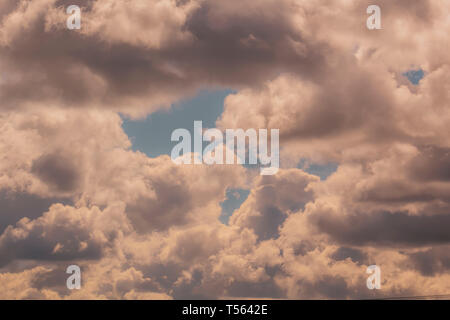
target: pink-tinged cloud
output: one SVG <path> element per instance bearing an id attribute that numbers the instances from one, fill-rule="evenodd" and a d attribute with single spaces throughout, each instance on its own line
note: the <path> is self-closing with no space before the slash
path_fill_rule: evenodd
<path id="1" fill-rule="evenodd" d="M 111 299 L 244 298 L 341 299 L 442 294 L 450 292 L 450 111 L 449 1 L 426 0 L 377 1 L 382 10 L 382 30 L 367 30 L 366 25 L 368 1 L 245 0 L 233 1 L 203 0 L 77 1 L 82 8 L 82 30 L 65 29 L 67 0 L 4 0 L 0 5 L 0 279 L 2 299 Z M 175 165 L 167 155 L 152 158 L 131 148 L 132 142 L 122 129 L 122 115 L 144 117 L 202 89 L 224 87 L 236 90 L 225 99 L 224 110 L 216 124 L 219 129 L 253 128 L 280 129 L 281 168 L 275 176 L 261 177 L 250 168 L 238 165 Z M 234 211 L 227 224 L 220 223 L 221 207 L 228 189 L 249 189 L 249 197 Z M 337 171 L 324 180 L 298 167 L 305 160 L 309 163 L 338 163 Z M 382 268 L 382 290 L 374 292 L 366 289 L 366 267 L 375 263 Z M 72 263 L 80 266 L 84 280 L 81 290 L 67 290 L 65 268 Z M 421 68 L 426 74 L 417 86 L 409 82 L 403 72 Z"/>

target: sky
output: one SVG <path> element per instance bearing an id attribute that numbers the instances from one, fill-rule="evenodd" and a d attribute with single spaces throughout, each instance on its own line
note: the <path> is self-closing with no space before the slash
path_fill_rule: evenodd
<path id="1" fill-rule="evenodd" d="M 193 128 L 194 121 L 202 121 L 204 128 L 214 128 L 216 120 L 219 118 L 223 111 L 224 98 L 233 91 L 229 89 L 222 90 L 203 90 L 199 92 L 193 97 L 182 100 L 172 104 L 169 110 L 160 111 L 153 113 L 145 118 L 136 120 L 124 117 L 123 128 L 125 132 L 131 140 L 133 150 L 138 150 L 144 153 L 150 157 L 156 157 L 165 154 L 170 155 L 172 149 L 176 142 L 171 143 L 171 135 L 174 130 L 180 128 L 184 128 L 190 131 L 192 136 L 194 135 Z"/>
<path id="2" fill-rule="evenodd" d="M 177 142 L 168 143 L 174 130 L 180 128 L 185 128 L 190 131 L 192 138 L 194 134 L 193 125 L 193 121 L 202 121 L 203 128 L 216 128 L 215 124 L 222 113 L 226 96 L 233 93 L 233 89 L 225 90 L 204 90 L 199 92 L 195 96 L 171 105 L 171 109 L 153 113 L 145 118 L 136 120 L 124 117 L 122 126 L 124 131 L 132 142 L 132 150 L 145 153 L 148 157 L 157 157 L 164 154 L 170 156 L 172 148 Z M 226 191 L 226 199 L 221 203 L 222 211 L 220 221 L 226 224 L 229 218 L 236 209 L 245 201 L 249 194 L 250 190 L 246 189 L 231 189 Z M 297 167 L 303 168 L 306 172 L 318 176 L 323 180 L 337 170 L 337 163 L 319 164 L 306 164 L 304 158 Z M 404 73 L 413 83 L 415 73 Z"/>
<path id="3" fill-rule="evenodd" d="M 70 0 L 3 0 L 0 4 L 0 294 L 0 299 L 225 299 L 234 298 L 303 299 L 361 299 L 449 294 L 450 286 L 450 57 L 444 44 L 450 42 L 450 1 L 375 0 L 381 11 L 381 29 L 367 29 L 367 8 L 374 1 L 282 0 L 183 0 Z M 279 130 L 280 169 L 273 175 L 263 175 L 251 165 L 178 164 L 171 160 L 171 133 L 182 127 L 192 132 L 194 121 L 203 121 L 203 128 Z M 80 29 L 67 29 L 67 6 L 77 4 L 81 9 Z M 381 290 L 367 288 L 367 268 L 373 264 L 381 269 Z M 80 266 L 82 285 L 78 290 L 67 287 L 67 266 Z"/>
<path id="4" fill-rule="evenodd" d="M 135 120 L 124 117 L 122 126 L 125 132 L 132 142 L 132 150 L 139 151 L 144 153 L 150 157 L 156 157 L 164 154 L 170 155 L 172 149 L 176 142 L 168 144 L 172 133 L 176 129 L 181 128 L 185 128 L 191 132 L 192 138 L 194 134 L 193 125 L 193 121 L 202 121 L 204 128 L 215 128 L 215 123 L 222 113 L 226 96 L 233 93 L 232 89 L 222 90 L 204 90 L 199 92 L 193 97 L 178 102 L 172 105 L 170 109 L 154 113 L 144 119 Z M 229 218 L 236 209 L 248 198 L 249 190 L 243 189 L 232 189 L 226 191 L 226 198 L 221 204 L 222 210 L 222 214 L 219 219 L 226 224 Z M 320 164 L 316 163 L 308 164 L 306 159 L 302 159 L 298 165 L 298 168 L 302 169 L 306 172 L 320 177 L 323 181 L 337 170 L 338 164 L 334 163 Z M 403 74 L 412 84 L 417 85 L 424 75 L 423 70 L 409 70 Z"/>
<path id="5" fill-rule="evenodd" d="M 222 90 L 202 90 L 193 97 L 178 102 L 172 105 L 170 109 L 154 113 L 144 119 L 135 120 L 124 117 L 122 126 L 124 131 L 132 142 L 132 150 L 139 151 L 144 153 L 150 157 L 156 157 L 164 154 L 170 156 L 172 148 L 176 145 L 177 142 L 168 143 L 171 139 L 171 135 L 173 131 L 179 128 L 184 128 L 190 131 L 193 140 L 194 133 L 193 126 L 194 121 L 202 121 L 203 128 L 215 128 L 215 123 L 223 111 L 224 101 L 225 97 L 233 92 L 231 89 L 224 89 Z M 239 208 L 243 201 L 247 198 L 249 191 L 244 189 L 226 190 L 226 199 L 221 203 L 222 211 L 220 221 L 226 224 L 233 211 Z"/>

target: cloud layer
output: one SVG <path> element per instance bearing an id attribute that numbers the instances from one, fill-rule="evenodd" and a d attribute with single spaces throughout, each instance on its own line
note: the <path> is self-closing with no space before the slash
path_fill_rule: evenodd
<path id="1" fill-rule="evenodd" d="M 450 1 L 376 1 L 382 10 L 382 30 L 366 30 L 368 1 L 290 0 L 276 1 L 148 0 L 144 1 L 104 0 L 77 1 L 82 10 L 82 30 L 67 30 L 65 8 L 74 1 L 40 0 L 3 0 L 0 7 L 0 281 L 5 288 L 0 294 L 2 299 L 98 299 L 247 298 L 362 298 L 449 293 L 450 287 L 450 108 L 450 59 L 445 44 L 450 42 Z M 224 111 L 217 123 L 217 128 L 280 128 L 281 168 L 275 176 L 261 177 L 251 169 L 236 165 L 175 165 L 167 155 L 152 158 L 131 149 L 132 143 L 122 129 L 122 116 L 145 117 L 205 88 L 230 88 L 235 91 L 226 98 Z M 224 225 L 218 218 L 228 189 L 249 189 L 250 195 Z M 82 267 L 83 289 L 71 291 L 65 287 L 65 268 L 72 263 Z M 325 180 L 306 172 L 303 163 L 338 163 L 338 170 Z M 373 292 L 366 288 L 366 267 L 374 263 L 382 268 L 382 290 Z M 412 69 L 424 69 L 425 77 L 415 86 L 402 74 Z"/>

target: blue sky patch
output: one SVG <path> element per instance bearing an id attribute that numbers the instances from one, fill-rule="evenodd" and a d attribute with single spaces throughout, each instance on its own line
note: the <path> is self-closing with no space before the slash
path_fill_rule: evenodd
<path id="1" fill-rule="evenodd" d="M 234 92 L 231 90 L 218 90 L 214 91 L 208 90 L 201 90 L 195 97 L 181 101 L 172 105 L 169 111 L 160 111 L 153 113 L 143 120 L 137 120 L 123 119 L 123 128 L 125 132 L 130 138 L 133 144 L 132 149 L 135 151 L 140 151 L 151 157 L 156 157 L 165 154 L 170 154 L 173 147 L 178 142 L 171 142 L 171 135 L 174 130 L 180 128 L 184 128 L 190 131 L 193 138 L 193 127 L 196 120 L 203 121 L 203 128 L 214 128 L 217 118 L 223 113 L 225 97 Z"/>
<path id="2" fill-rule="evenodd" d="M 339 164 L 332 162 L 326 164 L 308 163 L 307 163 L 305 159 L 302 159 L 298 165 L 297 168 L 302 169 L 306 172 L 313 175 L 320 176 L 321 180 L 325 180 L 332 174 L 337 171 L 338 165 Z"/>
<path id="3" fill-rule="evenodd" d="M 226 192 L 226 200 L 221 203 L 220 204 L 222 208 L 222 213 L 219 219 L 223 224 L 228 224 L 229 219 L 235 210 L 239 208 L 242 204 L 248 197 L 251 191 L 244 189 L 228 189 Z"/>
<path id="4" fill-rule="evenodd" d="M 402 74 L 403 76 L 407 77 L 410 82 L 415 85 L 418 85 L 420 81 L 424 76 L 425 75 L 423 70 L 421 69 L 417 69 L 419 70 L 410 70 Z"/>

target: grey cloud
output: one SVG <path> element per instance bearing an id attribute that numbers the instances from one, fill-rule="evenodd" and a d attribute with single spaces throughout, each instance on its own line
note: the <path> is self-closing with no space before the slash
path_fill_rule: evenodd
<path id="1" fill-rule="evenodd" d="M 307 254 L 309 252 L 315 249 L 316 247 L 313 243 L 307 240 L 302 240 L 298 242 L 293 244 L 293 248 L 294 252 L 295 255 L 299 255 L 303 256 Z"/>
<path id="2" fill-rule="evenodd" d="M 281 170 L 276 176 L 267 176 L 257 179 L 255 190 L 251 193 L 247 199 L 233 215 L 230 220 L 231 224 L 253 229 L 259 240 L 267 240 L 279 237 L 279 228 L 283 223 L 290 213 L 303 209 L 305 204 L 313 198 L 313 192 L 306 189 L 309 183 L 319 179 L 298 169 Z"/>
<path id="3" fill-rule="evenodd" d="M 188 219 L 187 215 L 192 206 L 192 200 L 188 189 L 183 186 L 170 181 L 164 181 L 164 176 L 162 180 L 152 181 L 152 186 L 156 196 L 146 197 L 140 197 L 135 201 L 127 205 L 127 212 L 130 219 L 138 232 L 148 232 L 154 230 L 165 230 L 172 226 L 181 225 L 186 223 Z"/>
<path id="4" fill-rule="evenodd" d="M 189 282 L 184 282 L 174 287 L 173 296 L 176 299 L 186 299 L 201 300 L 218 298 L 207 294 L 203 291 L 201 285 L 204 277 L 202 270 L 193 270 L 192 277 Z"/>
<path id="5" fill-rule="evenodd" d="M 243 297 L 266 298 L 273 298 L 273 299 L 285 297 L 285 293 L 283 289 L 277 286 L 273 279 L 263 281 L 255 282 L 247 282 L 241 281 L 233 282 L 227 290 L 227 294 L 231 297 Z"/>
<path id="6" fill-rule="evenodd" d="M 35 288 L 38 290 L 46 289 L 50 289 L 56 291 L 62 297 L 70 295 L 70 291 L 67 287 L 66 282 L 69 275 L 66 272 L 68 265 L 77 265 L 80 263 L 77 261 L 71 261 L 69 260 L 58 264 L 53 266 L 51 270 L 40 273 L 39 276 L 33 279 L 30 284 L 30 287 Z M 82 275 L 85 270 L 80 266 Z M 82 279 L 82 284 L 83 286 L 83 277 Z"/>
<path id="7" fill-rule="evenodd" d="M 105 250 L 114 246 L 115 240 L 119 238 L 127 228 L 127 222 L 119 207 L 108 208 L 101 212 L 98 208 L 82 208 L 78 209 L 60 204 L 55 204 L 39 218 L 32 220 L 24 218 L 14 226 L 8 226 L 0 236 L 0 266 L 4 266 L 14 259 L 29 259 L 41 261 L 66 261 L 76 259 L 80 260 L 101 258 Z M 107 221 L 103 220 L 106 214 L 110 217 Z"/>
<path id="8" fill-rule="evenodd" d="M 83 230 L 71 229 L 69 230 L 61 228 L 58 230 L 52 230 L 52 232 L 44 237 L 44 230 L 38 227 L 31 231 L 26 239 L 16 240 L 12 238 L 7 228 L 3 234 L 0 241 L 0 252 L 2 257 L 0 261 L 2 267 L 14 259 L 19 259 L 48 260 L 71 260 L 76 258 L 81 259 L 100 259 L 102 252 L 101 244 L 94 241 L 90 241 L 90 236 Z M 88 245 L 86 249 L 80 252 L 80 241 L 88 241 Z M 64 246 L 64 251 L 58 253 L 53 250 L 57 247 L 58 243 Z M 69 231 L 76 233 L 69 234 Z"/>
<path id="9" fill-rule="evenodd" d="M 343 215 L 340 217 L 327 214 L 321 214 L 314 215 L 309 218 L 312 223 L 322 232 L 326 233 L 332 238 L 342 243 L 357 245 L 373 244 L 380 245 L 392 245 L 421 246 L 432 244 L 445 244 L 450 242 L 450 214 L 423 215 L 411 215 L 406 212 L 392 212 L 380 211 L 382 212 L 362 213 L 347 215 Z"/>
<path id="10" fill-rule="evenodd" d="M 294 70 L 312 78 L 317 70 L 321 70 L 325 60 L 324 53 L 326 44 L 318 44 L 304 37 L 292 21 L 289 3 L 268 0 L 260 4 L 235 1 L 226 3 L 206 1 L 199 3 L 199 7 L 187 16 L 185 23 L 178 31 L 191 35 L 190 41 L 172 42 L 159 48 L 153 48 L 134 43 L 118 42 L 109 42 L 98 35 L 66 30 L 61 20 L 57 26 L 46 30 L 46 17 L 41 15 L 35 20 L 27 22 L 31 25 L 1 49 L 0 61 L 4 61 L 6 73 L 10 75 L 10 80 L 0 86 L 1 107 L 11 108 L 31 102 L 54 103 L 72 107 L 97 106 L 128 112 L 147 110 L 151 111 L 193 92 L 203 86 L 223 86 L 237 88 L 243 86 L 260 84 L 280 73 Z M 85 4 L 83 13 L 87 18 L 96 2 L 91 1 L 79 4 Z M 52 6 L 62 10 L 70 2 L 58 1 Z M 301 54 L 295 49 L 295 45 L 307 48 Z M 255 16 L 248 10 L 260 12 Z M 151 34 L 151 30 L 142 30 L 147 33 Z M 179 2 L 178 7 L 186 4 Z M 137 18 L 132 21 L 141 21 Z"/>
<path id="11" fill-rule="evenodd" d="M 0 18 L 1 18 L 5 15 L 9 14 L 10 13 L 17 7 L 18 1 L 16 0 L 3 0 L 0 4 Z"/>
<path id="12" fill-rule="evenodd" d="M 384 181 L 370 188 L 370 189 L 361 191 L 354 200 L 368 202 L 391 203 L 399 203 L 428 202 L 440 198 L 440 195 L 433 190 L 422 188 L 417 189 L 412 188 L 412 184 L 411 181 L 396 180 L 394 176 L 393 179 L 389 181 Z"/>
<path id="13" fill-rule="evenodd" d="M 266 207 L 259 210 L 259 215 L 250 216 L 248 219 L 248 224 L 255 232 L 258 236 L 258 239 L 261 241 L 279 237 L 279 228 L 283 223 L 286 218 L 286 214 L 285 214 L 276 207 Z"/>
<path id="14" fill-rule="evenodd" d="M 404 28 L 397 34 L 364 34 L 364 16 L 367 0 L 354 5 L 339 0 L 331 11 L 326 0 L 309 5 L 309 1 L 200 1 L 195 9 L 149 19 L 151 12 L 127 12 L 123 21 L 108 20 L 109 16 L 89 16 L 96 4 L 115 3 L 119 17 L 122 0 L 78 1 L 83 8 L 84 30 L 71 32 L 64 28 L 64 8 L 70 1 L 54 1 L 54 10 L 44 8 L 21 26 L 9 25 L 6 40 L 0 48 L 0 109 L 27 107 L 39 111 L 43 106 L 108 108 L 126 113 L 144 115 L 202 87 L 225 86 L 244 90 L 226 100 L 237 102 L 233 110 L 228 103 L 226 113 L 233 120 L 224 124 L 245 129 L 248 120 L 265 127 L 275 125 L 281 129 L 282 142 L 298 142 L 304 156 L 341 154 L 339 171 L 328 184 L 298 170 L 281 169 L 276 176 L 257 179 L 248 200 L 234 213 L 229 226 L 218 226 L 219 204 L 228 186 L 238 179 L 231 171 L 182 173 L 168 165 L 170 158 L 151 159 L 126 149 L 128 144 L 117 120 L 90 124 L 81 111 L 73 122 L 62 120 L 73 115 L 57 108 L 41 111 L 51 116 L 39 130 L 42 139 L 31 139 L 35 117 L 24 114 L 23 130 L 6 138 L 23 142 L 7 167 L 5 186 L 13 188 L 28 186 L 33 193 L 44 183 L 57 194 L 76 191 L 77 208 L 52 207 L 42 217 L 38 213 L 48 202 L 24 198 L 23 208 L 9 208 L 10 214 L 0 220 L 10 225 L 0 235 L 0 266 L 26 259 L 52 264 L 91 259 L 88 270 L 98 282 L 91 294 L 113 297 L 134 293 L 165 291 L 178 298 L 215 298 L 227 294 L 232 296 L 348 298 L 368 296 L 364 280 L 355 285 L 354 278 L 368 254 L 357 246 L 374 245 L 373 252 L 394 256 L 402 246 L 417 251 L 405 255 L 415 275 L 435 276 L 429 287 L 440 287 L 439 275 L 448 271 L 449 217 L 445 184 L 449 180 L 446 135 L 432 131 L 448 114 L 433 111 L 446 104 L 444 84 L 435 93 L 423 86 L 412 94 L 393 80 L 397 64 L 416 62 L 433 65 L 427 54 L 418 49 L 434 51 L 433 43 L 445 43 L 439 33 L 424 32 L 434 25 L 445 26 L 441 20 L 435 22 L 432 1 L 419 0 L 415 2 L 381 0 L 384 26 L 398 17 L 409 30 L 416 30 L 420 48 L 403 36 Z M 385 147 L 397 142 L 416 145 L 441 138 L 442 146 L 419 148 L 419 156 L 402 166 L 401 157 L 386 160 Z M 61 276 L 56 269 L 29 283 L 36 289 L 53 288 L 57 292 Z M 394 283 L 391 290 L 423 289 L 394 278 L 388 271 L 398 268 L 396 257 L 389 259 L 385 274 Z M 0 6 L 0 18 L 4 18 L 20 1 L 4 0 Z M 120 201 L 122 210 L 105 212 L 85 206 L 97 204 L 103 207 Z M 179 0 L 168 3 L 172 11 L 186 7 L 195 1 Z M 83 149 L 86 134 L 77 136 L 75 130 L 58 130 L 58 126 L 78 129 L 92 137 Z M 314 210 L 322 204 L 326 208 L 337 208 L 335 216 Z M 361 173 L 347 159 L 363 161 L 366 172 Z M 446 69 L 442 69 L 430 86 L 443 83 Z M 38 146 L 20 158 L 21 151 L 36 140 Z M 18 221 L 11 216 L 21 215 L 35 204 L 26 219 Z M 430 113 L 429 122 L 421 122 L 418 110 Z M 283 226 L 284 236 L 279 238 L 279 227 L 293 215 L 299 216 Z M 293 77 L 281 76 L 266 86 L 266 82 L 288 71 Z M 24 297 L 44 297 L 34 290 Z M 97 120 L 109 117 L 103 113 L 91 115 Z M 289 161 L 295 162 L 295 149 L 284 149 L 293 155 Z M 408 204 L 414 214 L 399 210 Z M 437 51 L 435 64 L 444 62 Z M 95 135 L 99 129 L 118 128 Z M 135 36 L 125 30 L 143 31 Z M 34 0 L 26 3 L 41 4 L 46 1 Z M 90 20 L 101 26 L 95 31 Z M 309 88 L 316 93 L 308 100 Z M 409 20 L 418 21 L 417 30 Z M 433 249 L 417 250 L 431 244 Z M 244 277 L 256 274 L 254 281 Z M 181 16 L 179 21 L 168 19 Z"/>
<path id="15" fill-rule="evenodd" d="M 415 268 L 420 271 L 423 275 L 431 277 L 437 274 L 445 272 L 450 272 L 450 246 L 439 246 L 428 249 L 424 251 L 419 251 L 414 253 L 408 254 Z"/>
<path id="16" fill-rule="evenodd" d="M 23 218 L 26 217 L 30 219 L 35 219 L 39 217 L 48 210 L 51 205 L 56 202 L 60 203 L 69 204 L 71 201 L 55 198 L 47 199 L 25 193 L 0 192 L 0 235 L 8 225 L 13 225 Z"/>
<path id="17" fill-rule="evenodd" d="M 412 177 L 422 181 L 435 181 L 450 182 L 450 148 L 444 148 L 431 145 L 427 146 L 422 146 L 419 148 L 420 154 L 410 161 L 408 168 L 409 173 Z"/>
<path id="18" fill-rule="evenodd" d="M 339 276 L 334 277 L 329 275 L 325 275 L 313 282 L 304 280 L 297 281 L 300 296 L 305 297 L 310 297 L 321 298 L 325 297 L 329 299 L 344 299 L 348 297 L 353 291 L 348 287 L 347 283 L 343 277 Z"/>
<path id="19" fill-rule="evenodd" d="M 47 184 L 56 191 L 67 192 L 73 191 L 79 186 L 81 173 L 79 171 L 76 164 L 70 159 L 68 157 L 58 153 L 44 155 L 33 161 L 31 172 L 39 177 L 43 182 Z"/>
<path id="20" fill-rule="evenodd" d="M 340 247 L 330 256 L 335 260 L 340 261 L 349 258 L 353 261 L 359 264 L 363 264 L 366 263 L 367 259 L 367 254 L 362 251 L 359 249 L 347 247 Z"/>

